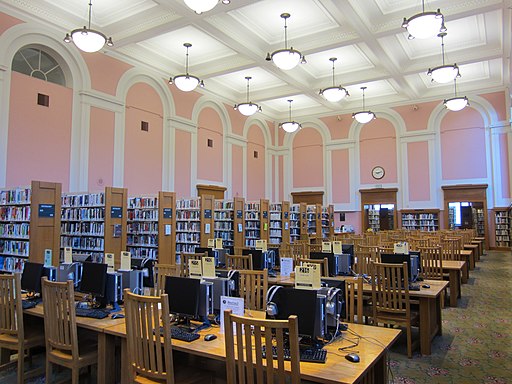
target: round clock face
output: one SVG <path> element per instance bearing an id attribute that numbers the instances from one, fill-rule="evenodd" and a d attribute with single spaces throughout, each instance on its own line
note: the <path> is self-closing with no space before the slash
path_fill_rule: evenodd
<path id="1" fill-rule="evenodd" d="M 372 170 L 372 174 L 373 178 L 377 179 L 381 179 L 384 177 L 385 173 L 385 171 L 383 167 L 379 166 L 375 166 Z"/>

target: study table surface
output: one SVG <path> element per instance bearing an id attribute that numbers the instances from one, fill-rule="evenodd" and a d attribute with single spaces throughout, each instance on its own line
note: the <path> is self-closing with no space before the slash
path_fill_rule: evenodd
<path id="1" fill-rule="evenodd" d="M 431 340 L 437 335 L 442 335 L 442 317 L 441 294 L 449 283 L 448 281 L 434 280 L 426 280 L 420 284 L 420 291 L 409 290 L 410 300 L 417 300 L 419 304 L 420 328 L 420 347 L 422 355 L 431 355 Z M 293 277 L 277 275 L 275 278 L 269 278 L 269 284 L 293 286 L 294 282 Z M 371 293 L 372 289 L 371 284 L 364 283 L 363 289 L 366 294 Z M 341 280 L 346 280 L 352 278 L 349 276 L 335 276 L 328 279 Z M 422 284 L 428 284 L 431 288 L 423 288 Z"/>
<path id="2" fill-rule="evenodd" d="M 340 352 L 338 348 L 351 345 L 351 343 L 341 338 L 324 347 L 327 351 L 327 359 L 325 364 L 319 363 L 309 363 L 301 362 L 301 379 L 327 384 L 342 383 L 356 383 L 365 377 L 374 378 L 375 382 L 382 383 L 387 383 L 387 362 L 386 349 L 394 343 L 400 334 L 400 330 L 349 323 L 349 331 L 343 331 L 343 336 L 354 340 L 356 334 L 364 337 L 356 348 L 360 357 L 360 363 L 351 363 L 343 357 L 351 350 Z M 172 339 L 173 349 L 187 353 L 221 361 L 225 361 L 225 346 L 224 336 L 219 327 L 212 328 L 200 331 L 201 338 L 192 342 L 188 342 Z M 122 354 L 121 364 L 126 363 L 126 327 L 124 322 L 104 329 L 105 334 L 121 338 Z M 203 335 L 210 333 L 216 334 L 218 338 L 212 341 L 204 341 Z M 121 366 L 121 373 L 126 374 L 128 368 Z M 122 377 L 120 382 L 125 382 L 126 378 Z"/>

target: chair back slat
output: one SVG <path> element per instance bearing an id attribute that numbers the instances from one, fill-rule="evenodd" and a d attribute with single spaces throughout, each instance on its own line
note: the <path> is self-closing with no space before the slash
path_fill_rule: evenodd
<path id="1" fill-rule="evenodd" d="M 298 258 L 296 261 L 296 265 L 310 264 L 314 264 L 319 266 L 320 268 L 320 273 L 322 277 L 329 277 L 328 260 L 327 258 L 319 259 L 302 258 Z"/>
<path id="2" fill-rule="evenodd" d="M 208 252 L 200 253 L 188 253 L 182 252 L 180 255 L 181 271 L 180 273 L 181 277 L 189 277 L 189 261 L 192 260 L 201 260 L 203 256 L 208 256 Z"/>
<path id="3" fill-rule="evenodd" d="M 247 255 L 231 255 L 227 254 L 226 257 L 226 266 L 228 269 L 245 270 L 252 270 L 253 268 L 253 263 L 252 256 L 251 254 Z"/>
<path id="4" fill-rule="evenodd" d="M 372 262 L 372 278 L 373 282 L 372 289 L 372 298 L 374 309 L 374 317 L 377 318 L 377 313 L 389 313 L 394 315 L 401 314 L 405 316 L 409 311 L 409 299 L 408 278 L 407 263 L 399 264 L 378 263 Z"/>
<path id="5" fill-rule="evenodd" d="M 240 278 L 239 291 L 240 297 L 244 298 L 245 308 L 253 310 L 265 310 L 267 304 L 266 299 L 266 295 L 268 288 L 268 275 L 267 268 L 261 271 L 257 270 L 240 270 Z"/>
<path id="6" fill-rule="evenodd" d="M 24 338 L 23 319 L 21 300 L 21 275 L 17 273 L 10 275 L 0 275 L 0 334 L 8 335 L 22 339 Z"/>
<path id="7" fill-rule="evenodd" d="M 298 321 L 296 316 L 291 316 L 286 320 L 266 320 L 232 315 L 230 311 L 224 312 L 225 336 L 227 384 L 239 383 L 248 384 L 283 384 L 287 383 L 300 384 L 300 368 L 298 338 Z M 291 358 L 289 371 L 285 370 L 284 353 L 285 347 L 290 349 Z M 275 358 L 271 352 L 274 345 L 278 354 Z M 263 357 L 262 349 L 267 351 Z"/>
<path id="8" fill-rule="evenodd" d="M 421 274 L 424 279 L 443 280 L 443 253 L 441 245 L 436 247 L 419 247 L 421 263 Z"/>
<path id="9" fill-rule="evenodd" d="M 181 272 L 179 266 L 177 265 L 165 264 L 159 263 L 155 265 L 156 276 L 157 276 L 155 289 L 153 293 L 154 296 L 159 296 L 163 293 L 165 293 L 165 280 L 166 276 L 180 276 Z"/>
<path id="10" fill-rule="evenodd" d="M 130 364 L 130 374 L 134 382 L 140 377 L 152 380 L 158 380 L 169 384 L 174 383 L 174 372 L 173 367 L 168 296 L 164 293 L 160 296 L 144 296 L 133 294 L 127 288 L 124 292 L 126 315 L 126 322 L 128 349 L 128 356 Z"/>
<path id="11" fill-rule="evenodd" d="M 346 310 L 346 321 L 354 323 L 363 323 L 363 276 L 358 276 L 353 279 L 349 279 L 345 280 Z"/>

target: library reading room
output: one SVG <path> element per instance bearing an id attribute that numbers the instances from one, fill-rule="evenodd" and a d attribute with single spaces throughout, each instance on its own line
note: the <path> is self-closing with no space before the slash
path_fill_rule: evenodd
<path id="1" fill-rule="evenodd" d="M 512 0 L 0 0 L 0 384 L 86 383 L 275 384 L 503 384 L 512 383 L 512 113 L 511 92 Z"/>

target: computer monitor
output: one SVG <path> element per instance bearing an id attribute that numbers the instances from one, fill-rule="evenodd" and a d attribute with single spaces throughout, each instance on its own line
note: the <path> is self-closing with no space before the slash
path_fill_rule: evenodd
<path id="1" fill-rule="evenodd" d="M 166 276 L 165 283 L 165 291 L 168 295 L 170 313 L 177 315 L 180 319 L 180 322 L 185 322 L 188 326 L 191 319 L 197 319 L 198 317 L 200 297 L 200 279 L 197 279 L 184 277 Z"/>
<path id="2" fill-rule="evenodd" d="M 328 258 L 328 262 L 329 276 L 333 276 L 337 275 L 338 265 L 337 261 L 335 258 L 334 254 L 331 252 L 310 252 L 310 258 L 312 259 L 319 260 L 323 260 L 324 258 Z"/>
<path id="3" fill-rule="evenodd" d="M 41 293 L 41 278 L 43 274 L 44 265 L 42 263 L 28 262 L 28 261 L 24 263 L 23 271 L 21 279 L 21 289 L 27 291 L 28 296 L 34 296 Z"/>
<path id="4" fill-rule="evenodd" d="M 350 254 L 352 257 L 353 260 L 354 252 L 354 245 L 352 244 L 342 244 L 342 253 L 345 254 Z"/>
<path id="5" fill-rule="evenodd" d="M 312 290 L 289 288 L 280 288 L 275 294 L 272 300 L 277 306 L 277 312 L 276 319 L 285 320 L 291 315 L 296 315 L 298 318 L 298 331 L 300 336 L 311 339 L 311 340 L 315 339 L 316 327 L 315 321 L 316 317 L 317 295 L 317 290 Z"/>
<path id="6" fill-rule="evenodd" d="M 103 298 L 105 294 L 107 279 L 107 264 L 90 262 L 84 262 L 82 265 L 82 275 L 81 280 L 79 286 L 79 291 L 86 294 L 91 295 L 93 302 L 98 298 Z"/>
<path id="7" fill-rule="evenodd" d="M 155 284 L 154 277 L 154 260 L 150 258 L 137 258 L 131 257 L 131 268 L 135 270 L 143 270 L 143 286 L 153 288 Z"/>
<path id="8" fill-rule="evenodd" d="M 411 263 L 411 256 L 408 254 L 386 254 L 384 253 L 380 255 L 382 263 L 399 264 L 407 263 L 409 282 L 411 282 L 415 280 L 417 276 L 417 272 L 413 271 L 413 263 Z"/>
<path id="9" fill-rule="evenodd" d="M 201 247 L 197 247 L 194 249 L 194 253 L 198 253 L 205 254 L 203 253 L 207 252 L 208 256 L 214 258 L 215 258 L 215 253 L 214 249 L 210 248 Z"/>
<path id="10" fill-rule="evenodd" d="M 252 255 L 253 267 L 254 270 L 263 270 L 266 268 L 270 271 L 272 271 L 275 265 L 275 257 L 276 253 L 273 250 L 264 252 L 259 249 L 242 249 L 242 255 Z"/>

